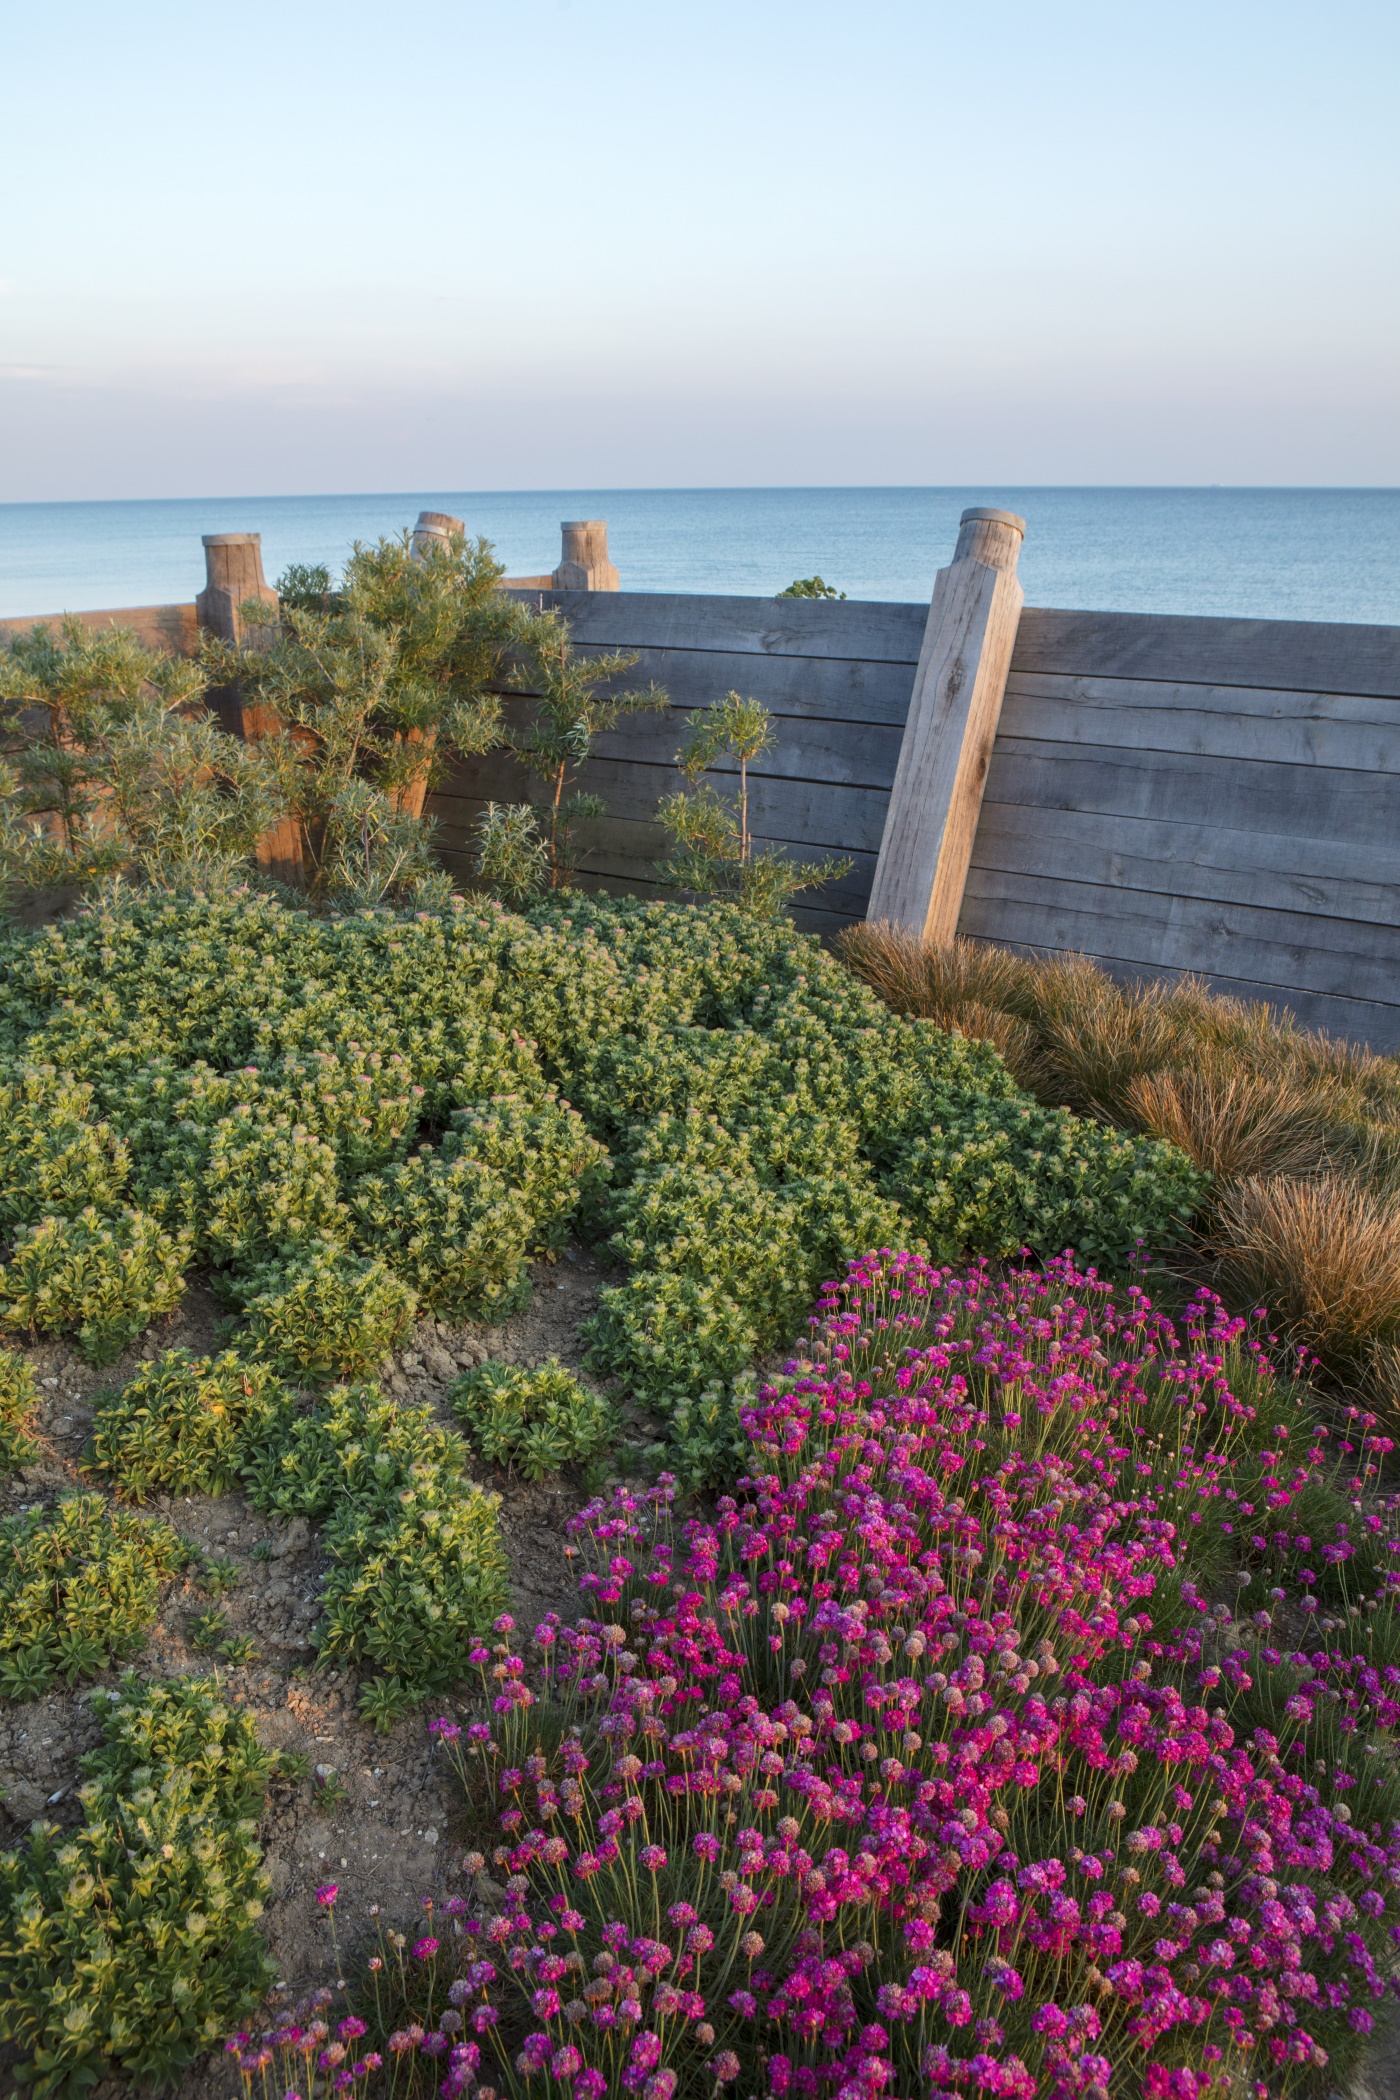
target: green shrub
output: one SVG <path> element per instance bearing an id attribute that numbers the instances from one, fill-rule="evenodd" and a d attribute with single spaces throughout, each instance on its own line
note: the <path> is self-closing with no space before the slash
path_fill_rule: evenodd
<path id="1" fill-rule="evenodd" d="M 615 1411 L 553 1357 L 537 1369 L 529 1370 L 490 1360 L 455 1381 L 448 1394 L 452 1408 L 484 1456 L 494 1464 L 517 1468 L 530 1480 L 540 1480 L 566 1463 L 587 1461 L 608 1448 L 618 1433 Z"/>
<path id="2" fill-rule="evenodd" d="M 425 1147 L 403 1164 L 360 1179 L 351 1202 L 357 1241 L 363 1250 L 379 1253 L 414 1287 L 423 1306 L 461 1318 L 499 1321 L 520 1307 L 528 1293 L 526 1257 L 560 1245 L 583 1180 L 596 1181 L 603 1150 L 587 1133 L 580 1117 L 550 1101 L 537 1105 L 506 1099 L 481 1109 L 455 1110 L 439 1153 Z"/>
<path id="3" fill-rule="evenodd" d="M 381 1259 L 357 1257 L 323 1245 L 317 1245 L 249 1269 L 239 1291 L 249 1346 L 283 1370 L 313 1378 L 356 1375 L 377 1366 L 391 1353 L 411 1324 L 416 1306 L 415 1294 Z"/>
<path id="4" fill-rule="evenodd" d="M 17 1700 L 38 1697 L 58 1676 L 71 1682 L 137 1652 L 157 1611 L 161 1583 L 189 1561 L 189 1548 L 169 1525 L 110 1508 L 97 1493 L 78 1493 L 62 1498 L 51 1513 L 30 1510 L 0 1522 L 0 1694 Z"/>
<path id="5" fill-rule="evenodd" d="M 32 1419 L 39 1402 L 39 1394 L 29 1362 L 16 1350 L 0 1347 L 0 1473 L 13 1473 L 39 1457 L 39 1445 L 31 1433 Z"/>
<path id="6" fill-rule="evenodd" d="M 110 2072 L 163 2086 L 210 2047 L 262 1997 L 275 1971 L 257 1930 L 268 1879 L 261 1869 L 255 1827 L 277 1759 L 259 1745 L 250 1719 L 222 1701 L 210 1680 L 179 1679 L 143 1686 L 129 1675 L 118 1692 L 97 1695 L 105 1741 L 83 1759 L 82 1827 L 65 1833 L 52 1823 L 35 1824 L 24 1844 L 0 1856 L 0 2039 L 25 2054 L 17 2076 L 41 2099 L 87 2090 Z"/>
<path id="7" fill-rule="evenodd" d="M 506 1605 L 507 1573 L 496 1514 L 499 1499 L 464 1479 L 465 1446 L 424 1407 L 400 1407 L 369 1386 L 339 1386 L 328 1393 L 324 1405 L 304 1414 L 287 1405 L 246 1461 L 244 1476 L 249 1499 L 264 1514 L 299 1515 L 324 1523 L 323 1542 L 333 1562 L 322 1596 L 324 1615 L 315 1635 L 322 1658 L 368 1664 L 395 1678 L 401 1692 L 388 1700 L 389 1720 L 408 1702 L 458 1680 L 466 1670 L 468 1649 Z"/>
<path id="8" fill-rule="evenodd" d="M 139 1504 L 157 1493 L 221 1495 L 236 1483 L 246 1432 L 266 1421 L 282 1390 L 266 1365 L 227 1350 L 217 1357 L 194 1358 L 185 1349 L 173 1349 L 140 1370 L 119 1392 L 103 1397 L 95 1414 L 89 1465 L 111 1477 L 126 1498 Z"/>
<path id="9" fill-rule="evenodd" d="M 111 1363 L 159 1315 L 171 1311 L 184 1292 L 183 1272 L 191 1252 L 188 1238 L 169 1235 L 155 1220 L 134 1209 L 109 1218 L 86 1206 L 75 1218 L 48 1216 L 20 1232 L 9 1264 L 0 1274 L 0 1324 L 12 1331 L 59 1333 L 76 1330 L 76 1348 L 90 1363 Z"/>
<path id="10" fill-rule="evenodd" d="M 52 1213 L 72 1217 L 89 1205 L 106 1212 L 120 1207 L 130 1168 L 129 1149 L 108 1123 L 91 1120 L 92 1087 L 55 1072 L 52 1067 L 23 1069 L 0 1083 L 0 1125 L 6 1136 L 0 1163 L 0 1234 Z"/>

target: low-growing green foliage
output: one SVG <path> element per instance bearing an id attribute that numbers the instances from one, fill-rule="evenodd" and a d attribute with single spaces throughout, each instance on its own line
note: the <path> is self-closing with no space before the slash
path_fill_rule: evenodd
<path id="1" fill-rule="evenodd" d="M 32 1700 L 61 1678 L 70 1682 L 132 1655 L 143 1645 L 147 1628 L 155 1616 L 161 1584 L 189 1561 L 189 1547 L 169 1525 L 110 1508 L 99 1494 L 81 1493 L 63 1497 L 51 1512 L 30 1510 L 0 1522 L 0 1696 Z"/>
<path id="2" fill-rule="evenodd" d="M 142 1686 L 129 1674 L 117 1692 L 96 1695 L 105 1740 L 83 1759 L 82 1825 L 71 1832 L 37 1822 L 21 1846 L 0 1855 L 0 2039 L 24 2053 L 18 2075 L 39 2100 L 79 2094 L 115 2071 L 157 2087 L 169 2083 L 263 1995 L 275 1971 L 257 1930 L 267 1887 L 255 1826 L 278 1759 L 259 1744 L 250 1719 L 223 1700 L 211 1679 L 178 1679 Z"/>
<path id="3" fill-rule="evenodd" d="M 50 1213 L 72 1218 L 89 1206 L 105 1211 L 120 1208 L 130 1169 L 129 1149 L 108 1123 L 92 1118 L 92 1087 L 59 1074 L 52 1068 L 20 1068 L 0 1081 L 0 1127 L 5 1131 L 4 1152 L 0 1165 L 0 1231 L 7 1234 Z"/>
<path id="4" fill-rule="evenodd" d="M 587 1462 L 608 1448 L 616 1438 L 616 1410 L 588 1389 L 553 1357 L 535 1370 L 489 1360 L 456 1380 L 448 1393 L 452 1408 L 484 1456 L 494 1464 L 517 1469 L 528 1479 L 540 1480 L 567 1463 Z"/>
<path id="5" fill-rule="evenodd" d="M 32 1421 L 40 1398 L 29 1362 L 17 1350 L 0 1347 L 0 1474 L 11 1473 L 34 1461 L 39 1456 L 39 1447 L 32 1433 Z"/>
<path id="6" fill-rule="evenodd" d="M 499 1613 L 506 1600 L 506 1565 L 495 1512 L 500 1500 L 464 1478 L 466 1451 L 460 1439 L 436 1423 L 427 1407 L 400 1407 L 369 1386 L 337 1386 L 314 1410 L 300 1411 L 290 1404 L 269 1424 L 244 1465 L 245 1488 L 254 1506 L 267 1515 L 302 1516 L 323 1523 L 322 1539 L 332 1563 L 321 1596 L 323 1615 L 314 1634 L 321 1658 L 373 1667 L 384 1679 L 366 1710 L 390 1720 L 419 1698 L 460 1678 L 468 1649 Z"/>
<path id="7" fill-rule="evenodd" d="M 112 1361 L 158 1316 L 171 1311 L 183 1293 L 185 1267 L 190 1255 L 189 1240 L 167 1233 L 155 1220 L 134 1209 L 105 1216 L 89 1205 L 72 1218 L 50 1215 L 19 1231 L 9 1263 L 0 1273 L 0 1325 L 12 1332 L 58 1334 L 72 1331 L 79 1353 L 98 1366 Z"/>
<path id="8" fill-rule="evenodd" d="M 91 1469 L 105 1474 L 126 1498 L 139 1504 L 161 1493 L 220 1495 L 236 1484 L 246 1429 L 263 1421 L 278 1402 L 283 1388 L 265 1364 L 230 1350 L 215 1357 L 194 1358 L 185 1349 L 173 1349 L 145 1366 L 118 1392 L 102 1397 L 97 1407 L 88 1462 Z"/>
<path id="9" fill-rule="evenodd" d="M 380 1257 L 357 1257 L 321 1243 L 248 1270 L 239 1291 L 248 1346 L 284 1371 L 314 1380 L 357 1375 L 378 1366 L 392 1351 L 410 1326 L 416 1306 L 415 1293 Z"/>
<path id="10" fill-rule="evenodd" d="M 196 1579 L 201 1589 L 210 1596 L 218 1598 L 236 1588 L 240 1579 L 240 1572 L 236 1563 L 230 1558 L 218 1556 L 205 1556 L 196 1571 Z"/>

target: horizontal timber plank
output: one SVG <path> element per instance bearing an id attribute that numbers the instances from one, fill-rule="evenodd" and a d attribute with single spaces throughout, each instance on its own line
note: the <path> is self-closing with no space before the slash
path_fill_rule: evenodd
<path id="1" fill-rule="evenodd" d="M 1311 714 L 1261 714 L 1193 706 L 1193 693 L 1229 693 L 1229 688 L 1159 687 L 1168 697 L 1162 705 L 1144 704 L 1141 695 L 1152 688 L 1121 681 L 1127 699 L 1114 704 L 1091 703 L 1078 696 L 1029 691 L 1021 680 L 1008 683 L 1001 720 L 1002 734 L 1106 750 L 1147 750 L 1400 774 L 1400 704 L 1339 698 L 1335 705 L 1391 709 L 1389 722 L 1342 720 L 1322 714 L 1315 696 Z"/>
<path id="2" fill-rule="evenodd" d="M 975 928 L 987 938 L 1081 951 L 1139 965 L 1225 974 L 1275 986 L 1388 1003 L 1400 986 L 1400 932 L 1352 921 L 1319 921 L 1289 912 L 1230 907 L 1219 902 L 1072 882 L 1053 883 L 979 867 L 970 874 L 966 897 L 978 899 L 988 922 Z M 987 932 L 992 923 L 1004 930 Z"/>
<path id="3" fill-rule="evenodd" d="M 788 844 L 834 852 L 863 851 L 878 852 L 888 796 L 883 789 L 761 777 L 750 782 L 750 828 Z M 613 816 L 652 820 L 660 797 L 675 788 L 675 769 L 595 758 L 583 772 L 579 785 L 600 795 Z M 433 796 L 434 808 L 466 790 L 481 800 L 518 801 L 527 798 L 523 770 L 508 754 L 491 753 L 459 772 Z"/>
<path id="4" fill-rule="evenodd" d="M 989 800 L 982 807 L 972 865 L 1042 878 L 1092 881 L 1123 888 L 1162 891 L 1400 927 L 1400 834 L 1386 847 L 1354 847 L 1348 842 L 1246 832 L 1177 821 L 1114 817 L 1043 808 L 1034 811 Z"/>
<path id="5" fill-rule="evenodd" d="M 185 656 L 197 654 L 199 633 L 194 602 L 184 604 L 98 610 L 69 614 L 58 613 L 0 618 L 0 647 L 39 624 L 56 629 L 65 618 L 74 618 L 87 630 L 128 629 L 146 646 Z"/>
<path id="6" fill-rule="evenodd" d="M 1006 735 L 999 737 L 988 772 L 986 798 L 1033 811 L 1052 808 L 1159 819 L 1188 814 L 1191 822 L 1303 838 L 1348 840 L 1355 845 L 1387 846 L 1395 829 L 1396 782 L 1390 776 L 1341 769 L 1139 751 L 1084 749 Z"/>
<path id="7" fill-rule="evenodd" d="M 1070 700 L 1088 710 L 1176 709 L 1286 721 L 1320 720 L 1389 726 L 1400 720 L 1400 701 L 1387 696 L 1359 695 L 1287 688 L 1216 685 L 1144 678 L 1091 677 L 1041 672 L 1011 672 L 1006 691 L 1019 697 Z"/>
<path id="8" fill-rule="evenodd" d="M 557 609 L 567 618 L 574 641 L 607 649 L 664 648 L 751 655 L 791 655 L 916 664 L 928 613 L 928 604 L 734 597 L 623 591 L 586 593 L 523 593 L 526 602 Z"/>
<path id="9" fill-rule="evenodd" d="M 732 689 L 761 702 L 776 718 L 826 718 L 903 726 L 908 711 L 914 669 L 912 665 L 790 655 L 768 657 L 730 653 L 645 648 L 640 651 L 636 665 L 603 690 L 628 690 L 654 683 L 664 687 L 675 706 L 690 708 L 712 706 Z M 582 644 L 579 654 L 601 653 Z"/>
<path id="10" fill-rule="evenodd" d="M 1400 698 L 1400 627 L 1058 610 L 1026 607 L 1021 617 L 1012 672 L 1050 672 L 1084 676 L 1137 678 L 1220 685 L 1265 686 Z"/>

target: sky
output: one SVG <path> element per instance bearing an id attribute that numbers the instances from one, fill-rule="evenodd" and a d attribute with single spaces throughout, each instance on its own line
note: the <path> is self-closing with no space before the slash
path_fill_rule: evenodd
<path id="1" fill-rule="evenodd" d="M 539 0 L 385 8 L 382 0 L 241 0 L 236 10 L 108 0 L 0 1 L 6 96 L 0 219 L 0 501 L 461 489 L 1016 483 L 1392 486 L 1400 482 L 1400 288 L 1395 105 L 1400 15 L 1392 0 L 1172 0 L 1002 0 L 994 7 L 934 0 Z"/>

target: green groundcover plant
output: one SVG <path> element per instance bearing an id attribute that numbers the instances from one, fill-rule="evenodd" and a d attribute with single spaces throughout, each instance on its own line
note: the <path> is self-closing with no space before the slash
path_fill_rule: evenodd
<path id="1" fill-rule="evenodd" d="M 585 1462 L 607 1449 L 617 1436 L 614 1408 L 583 1385 L 566 1367 L 553 1357 L 534 1370 L 489 1360 L 454 1382 L 449 1397 L 453 1410 L 485 1457 L 494 1464 L 517 1468 L 527 1479 L 539 1480 L 569 1462 Z"/>
<path id="2" fill-rule="evenodd" d="M 189 1549 L 171 1526 L 110 1508 L 99 1494 L 81 1493 L 63 1497 L 52 1511 L 28 1510 L 0 1522 L 0 1695 L 18 1699 L 37 1698 L 57 1679 L 74 1680 L 130 1656 L 143 1645 L 146 1629 L 155 1616 L 161 1584 L 189 1562 Z"/>
<path id="3" fill-rule="evenodd" d="M 39 1397 L 32 1370 L 27 1360 L 16 1350 L 0 1348 L 0 1474 L 13 1473 L 39 1457 L 39 1446 L 32 1432 L 32 1424 Z"/>
<path id="4" fill-rule="evenodd" d="M 149 903 L 2 940 L 0 1081 L 48 1071 L 67 1126 L 77 1216 L 27 1227 L 3 1279 L 18 1329 L 87 1328 L 86 1347 L 105 1348 L 170 1298 L 179 1261 L 205 1262 L 283 1370 L 361 1375 L 390 1348 L 416 1304 L 493 1316 L 518 1300 L 526 1259 L 555 1248 L 573 1216 L 626 1265 L 627 1279 L 606 1292 L 592 1333 L 593 1365 L 667 1414 L 783 1342 L 823 1275 L 864 1246 L 901 1243 L 938 1257 L 1076 1247 L 1084 1257 L 1121 1267 L 1140 1237 L 1157 1244 L 1178 1232 L 1207 1184 L 1177 1149 L 1044 1108 L 1017 1087 L 992 1048 L 893 1014 L 809 939 L 730 907 L 693 908 L 561 896 L 521 918 L 491 905 L 320 918 L 261 899 Z M 0 1205 L 23 1206 L 32 1176 L 23 1160 L 0 1180 Z"/>
<path id="5" fill-rule="evenodd" d="M 82 1823 L 74 1830 L 36 1821 L 24 1843 L 0 1856 L 0 2038 L 25 2052 L 14 2074 L 39 2100 L 86 2091 L 114 2070 L 126 2073 L 145 2088 L 166 2086 L 263 1995 L 275 1970 L 257 1930 L 267 1886 L 255 1829 L 278 1758 L 259 1744 L 252 1721 L 223 1699 L 216 1680 L 187 1678 L 143 1686 L 129 1674 L 118 1689 L 94 1694 L 104 1742 L 83 1758 Z"/>
<path id="6" fill-rule="evenodd" d="M 221 1495 L 236 1485 L 245 1436 L 268 1418 L 283 1391 L 266 1364 L 229 1350 L 214 1358 L 194 1358 L 184 1349 L 172 1349 L 144 1368 L 119 1391 L 102 1397 L 97 1408 L 88 1460 L 91 1470 L 107 1475 L 126 1499 L 139 1504 L 158 1494 Z"/>

